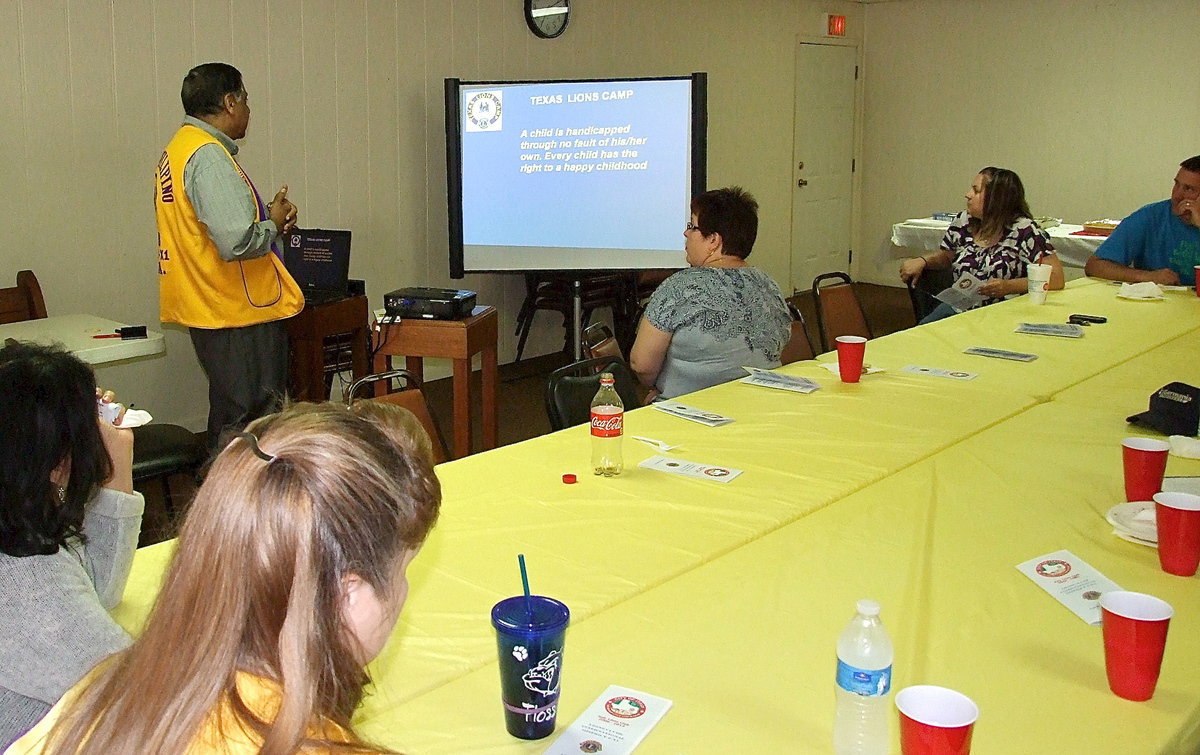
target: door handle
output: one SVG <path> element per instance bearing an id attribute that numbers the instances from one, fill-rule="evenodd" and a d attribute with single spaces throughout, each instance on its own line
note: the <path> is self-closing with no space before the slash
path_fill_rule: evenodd
<path id="1" fill-rule="evenodd" d="M 804 179 L 798 179 L 797 184 L 798 187 L 803 187 L 808 185 L 808 181 Z"/>

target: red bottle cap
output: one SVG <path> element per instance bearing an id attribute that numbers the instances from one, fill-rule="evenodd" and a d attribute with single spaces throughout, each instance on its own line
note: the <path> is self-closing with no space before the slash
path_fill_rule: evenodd
<path id="1" fill-rule="evenodd" d="M 575 484 L 577 481 L 577 476 L 571 473 L 567 473 L 562 475 L 562 482 L 565 484 Z"/>

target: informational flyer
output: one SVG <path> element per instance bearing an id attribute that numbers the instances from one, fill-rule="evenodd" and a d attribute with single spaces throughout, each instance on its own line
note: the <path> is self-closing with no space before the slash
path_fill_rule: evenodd
<path id="1" fill-rule="evenodd" d="M 606 755 L 625 755 L 633 751 L 673 705 L 671 700 L 611 684 L 568 728 L 566 728 L 546 751 L 546 755 L 578 755 L 582 753 L 602 753 Z"/>
<path id="2" fill-rule="evenodd" d="M 798 376 L 786 375 L 770 370 L 754 367 L 742 366 L 750 375 L 740 381 L 749 384 L 807 394 L 819 390 L 821 386 L 810 379 Z"/>
<path id="3" fill-rule="evenodd" d="M 1061 550 L 1029 560 L 1016 567 L 1057 600 L 1090 625 L 1099 625 L 1101 621 L 1100 597 L 1103 593 L 1123 589 L 1068 550 Z"/>
<path id="4" fill-rule="evenodd" d="M 659 401 L 651 404 L 654 409 L 675 416 L 712 427 L 723 425 L 733 422 L 734 418 L 711 412 L 674 401 Z"/>
<path id="5" fill-rule="evenodd" d="M 1075 324 L 1045 323 L 1029 323 L 1021 322 L 1014 331 L 1019 333 L 1074 338 L 1082 338 L 1084 334 L 1083 326 Z"/>
<path id="6" fill-rule="evenodd" d="M 955 370 L 948 370 L 939 368 L 911 365 L 902 368 L 900 372 L 959 380 L 971 380 L 978 376 L 978 374 Z"/>
<path id="7" fill-rule="evenodd" d="M 948 304 L 959 312 L 964 311 L 977 305 L 983 301 L 985 297 L 978 289 L 985 282 L 968 273 L 964 273 L 949 287 L 938 293 L 935 298 Z"/>
<path id="8" fill-rule="evenodd" d="M 639 467 L 668 473 L 724 483 L 728 483 L 741 474 L 742 470 L 713 465 L 709 465 L 690 462 L 659 455 L 655 455 L 639 463 Z"/>

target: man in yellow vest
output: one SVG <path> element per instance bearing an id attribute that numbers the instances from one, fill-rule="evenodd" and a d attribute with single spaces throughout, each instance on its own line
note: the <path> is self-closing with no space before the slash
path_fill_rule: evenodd
<path id="1" fill-rule="evenodd" d="M 296 224 L 297 209 L 288 199 L 285 184 L 267 206 L 235 159 L 238 141 L 246 136 L 250 110 L 240 71 L 225 63 L 207 63 L 191 69 L 182 83 L 181 96 L 186 118 L 162 154 L 156 174 L 155 208 L 159 239 L 160 320 L 188 327 L 197 356 L 209 380 L 208 442 L 215 450 L 224 432 L 276 409 L 286 390 L 288 347 L 285 319 L 298 314 L 304 305 L 302 293 L 282 263 L 275 241 Z"/>

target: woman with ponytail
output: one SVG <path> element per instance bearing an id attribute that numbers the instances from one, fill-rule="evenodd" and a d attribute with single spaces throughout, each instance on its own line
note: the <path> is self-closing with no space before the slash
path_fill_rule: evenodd
<path id="1" fill-rule="evenodd" d="M 219 454 L 196 498 L 180 534 L 178 549 L 146 628 L 130 649 L 103 664 L 13 749 L 17 752 L 90 753 L 143 752 L 380 752 L 355 734 L 349 722 L 368 680 L 363 667 L 379 653 L 391 632 L 407 595 L 406 570 L 435 522 L 440 502 L 440 486 L 407 414 L 390 405 L 364 402 L 352 406 L 299 404 L 254 422 Z"/>

